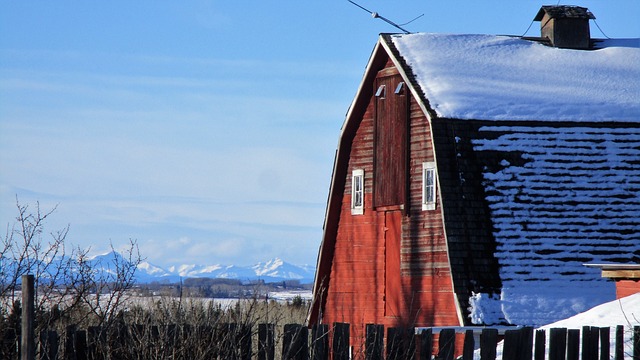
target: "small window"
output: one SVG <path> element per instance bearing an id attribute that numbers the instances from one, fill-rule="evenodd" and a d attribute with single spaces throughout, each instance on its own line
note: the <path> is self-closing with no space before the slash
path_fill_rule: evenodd
<path id="1" fill-rule="evenodd" d="M 434 162 L 424 162 L 422 169 L 422 210 L 435 210 L 436 206 L 436 168 Z"/>
<path id="2" fill-rule="evenodd" d="M 397 86 L 395 90 L 395 94 L 398 95 L 403 95 L 404 93 L 404 82 L 400 82 Z"/>
<path id="3" fill-rule="evenodd" d="M 359 215 L 363 214 L 364 204 L 364 172 L 362 169 L 358 169 L 352 171 L 352 187 L 351 210 L 352 215 Z"/>
<path id="4" fill-rule="evenodd" d="M 375 94 L 375 96 L 381 98 L 385 98 L 386 94 L 386 89 L 385 85 L 380 85 Z"/>

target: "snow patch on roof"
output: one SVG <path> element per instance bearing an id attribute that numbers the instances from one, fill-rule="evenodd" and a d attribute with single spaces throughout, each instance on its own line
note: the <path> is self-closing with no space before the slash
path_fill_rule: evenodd
<path id="1" fill-rule="evenodd" d="M 483 126 L 480 130 L 481 138 L 471 140 L 478 157 L 491 157 L 501 166 L 483 169 L 483 182 L 497 246 L 495 255 L 498 260 L 503 287 L 499 301 L 488 297 L 473 295 L 470 299 L 472 320 L 480 323 L 505 318 L 509 323 L 523 325 L 541 325 L 565 318 L 612 299 L 615 294 L 614 283 L 600 277 L 599 269 L 584 267 L 583 263 L 609 262 L 614 263 L 636 262 L 640 253 L 640 184 L 640 128 L 552 127 L 502 126 Z M 516 162 L 499 161 L 502 155 Z"/>
<path id="2" fill-rule="evenodd" d="M 494 120 L 553 120 L 576 121 L 640 121 L 640 39 L 618 39 L 602 41 L 599 45 L 600 49 L 589 51 L 554 48 L 535 42 L 513 37 L 486 35 L 420 34 L 392 35 L 392 41 L 413 72 L 418 83 L 432 107 L 440 117 L 463 119 Z"/>

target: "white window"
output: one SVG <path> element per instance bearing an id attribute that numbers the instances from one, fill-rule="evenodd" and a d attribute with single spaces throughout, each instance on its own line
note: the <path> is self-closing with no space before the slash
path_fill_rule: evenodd
<path id="1" fill-rule="evenodd" d="M 364 204 L 364 172 L 362 169 L 358 169 L 352 171 L 352 186 L 351 209 L 351 213 L 354 215 L 359 215 L 363 214 Z"/>
<path id="2" fill-rule="evenodd" d="M 422 168 L 422 210 L 435 210 L 436 206 L 436 167 L 434 162 L 424 162 Z"/>

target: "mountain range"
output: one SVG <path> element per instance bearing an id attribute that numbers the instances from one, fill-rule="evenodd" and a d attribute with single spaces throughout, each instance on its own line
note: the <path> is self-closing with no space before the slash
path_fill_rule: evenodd
<path id="1" fill-rule="evenodd" d="M 235 279 L 244 282 L 252 282 L 261 280 L 267 283 L 297 280 L 302 284 L 312 283 L 314 279 L 315 266 L 307 265 L 298 266 L 286 262 L 279 258 L 276 258 L 250 266 L 226 265 L 217 264 L 211 265 L 186 264 L 171 266 L 166 269 L 143 260 L 137 267 L 135 275 L 136 282 L 141 284 L 155 282 L 173 283 L 188 278 L 214 278 Z M 85 264 L 94 271 L 97 276 L 101 274 L 114 274 L 116 264 L 125 264 L 129 261 L 119 253 L 114 251 L 96 256 L 85 260 Z M 54 277 L 58 270 L 57 266 L 68 266 L 67 261 L 75 262 L 64 257 L 48 261 L 32 261 L 32 268 L 47 269 L 38 276 Z M 7 277 L 14 273 L 18 267 L 17 262 L 10 259 L 0 257 L 0 275 Z M 24 269 L 20 272 L 38 273 L 37 271 Z M 72 265 L 74 269 L 78 265 Z"/>
<path id="2" fill-rule="evenodd" d="M 162 282 L 175 282 L 185 278 L 215 278 L 236 279 L 245 282 L 261 280 L 265 282 L 278 282 L 290 280 L 298 280 L 301 284 L 313 283 L 315 271 L 315 266 L 311 265 L 294 265 L 284 261 L 278 257 L 265 262 L 261 262 L 254 265 L 248 266 L 213 264 L 214 265 L 188 264 L 175 265 L 165 268 L 155 265 L 147 261 L 141 262 L 137 268 L 136 278 L 139 283 Z M 112 253 L 101 256 L 113 257 Z"/>

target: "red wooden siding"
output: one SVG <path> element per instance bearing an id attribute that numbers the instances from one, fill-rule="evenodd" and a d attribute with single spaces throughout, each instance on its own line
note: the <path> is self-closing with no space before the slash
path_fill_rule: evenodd
<path id="1" fill-rule="evenodd" d="M 403 298 L 397 295 L 402 293 L 402 289 L 400 268 L 400 262 L 401 258 L 400 251 L 402 219 L 402 214 L 399 210 L 383 212 L 385 220 L 384 227 L 385 249 L 385 294 L 384 298 L 385 306 L 385 316 L 402 318 L 402 313 L 407 305 L 402 304 Z"/>
<path id="2" fill-rule="evenodd" d="M 376 207 L 400 205 L 404 204 L 406 195 L 406 160 L 407 126 L 406 120 L 407 108 L 407 98 L 403 92 L 398 94 L 394 91 L 402 80 L 401 76 L 396 71 L 382 70 L 376 79 L 375 90 L 384 87 L 380 95 L 375 97 L 375 112 L 374 121 L 375 125 L 374 132 L 375 136 L 374 171 L 374 203 Z M 390 70 L 396 70 L 393 66 Z"/>
<path id="3" fill-rule="evenodd" d="M 633 294 L 640 293 L 640 280 L 627 279 L 625 280 L 616 280 L 616 298 L 619 299 Z"/>
<path id="4" fill-rule="evenodd" d="M 435 326 L 460 325 L 454 296 L 440 205 L 433 211 L 421 211 L 422 162 L 435 161 L 429 124 L 414 98 L 407 93 L 410 116 L 403 126 L 404 138 L 397 133 L 391 136 L 397 143 L 394 152 L 382 154 L 376 151 L 376 135 L 383 127 L 388 135 L 397 130 L 397 122 L 376 127 L 374 119 L 376 115 L 375 94 L 372 95 L 362 118 L 359 123 L 351 144 L 340 213 L 328 286 L 325 293 L 326 301 L 321 317 L 323 323 L 346 322 L 351 324 L 351 342 L 357 348 L 363 345 L 366 323 L 379 323 L 388 326 Z M 351 172 L 355 169 L 364 169 L 364 215 L 351 215 Z M 387 96 L 391 96 L 401 78 L 390 62 L 380 73 L 397 84 L 387 88 Z M 374 199 L 381 178 L 387 189 L 400 186 L 392 191 L 395 196 L 402 191 L 401 197 L 394 197 L 393 204 L 386 201 L 393 198 Z M 396 164 L 404 164 L 402 169 L 379 173 L 373 169 L 385 166 L 374 160 L 380 156 L 390 156 L 386 161 Z M 379 206 L 378 200 L 384 200 L 385 207 Z M 397 110 L 407 114 L 406 103 L 404 109 Z M 398 206 L 388 206 L 404 204 L 404 209 Z"/>

